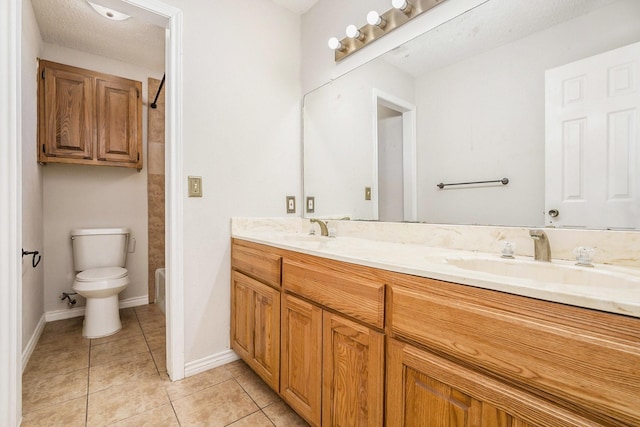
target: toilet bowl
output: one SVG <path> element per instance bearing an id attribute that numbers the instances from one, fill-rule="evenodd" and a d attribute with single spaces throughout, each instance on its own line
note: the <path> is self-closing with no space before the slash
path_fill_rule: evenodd
<path id="1" fill-rule="evenodd" d="M 71 235 L 74 257 L 74 267 L 77 272 L 72 287 L 78 294 L 86 298 L 85 318 L 83 328 L 83 336 L 87 338 L 98 338 L 114 334 L 121 329 L 118 295 L 130 283 L 127 269 L 125 267 L 129 230 L 125 228 L 110 228 L 106 229 L 77 229 L 72 231 Z"/>

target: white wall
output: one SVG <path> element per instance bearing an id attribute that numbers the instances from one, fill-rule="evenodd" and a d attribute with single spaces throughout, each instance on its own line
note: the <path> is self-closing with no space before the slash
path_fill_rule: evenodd
<path id="1" fill-rule="evenodd" d="M 307 94 L 304 99 L 305 177 L 305 196 L 315 196 L 315 217 L 341 217 L 346 216 L 359 219 L 374 219 L 373 201 L 365 201 L 365 187 L 377 187 L 373 179 L 373 168 L 378 159 L 374 157 L 376 118 L 373 90 L 377 89 L 413 104 L 414 90 L 414 79 L 409 75 L 382 61 L 368 63 L 335 81 Z"/>
<path id="2" fill-rule="evenodd" d="M 148 249 L 147 208 L 147 165 L 145 160 L 142 172 L 127 168 L 56 164 L 51 164 L 41 167 L 44 178 L 44 242 L 46 255 L 43 259 L 45 272 L 44 306 L 46 311 L 62 310 L 67 307 L 66 302 L 60 300 L 59 295 L 65 291 L 71 291 L 74 274 L 70 231 L 75 228 L 98 227 L 130 227 L 131 237 L 136 239 L 136 252 L 128 254 L 127 263 L 131 283 L 120 295 L 121 299 L 147 296 L 148 290 L 147 253 Z M 136 80 L 142 82 L 143 153 L 146 153 L 147 111 L 147 77 L 161 78 L 163 70 L 149 70 L 137 66 L 58 46 L 45 43 L 42 55 L 44 59 Z M 84 299 L 78 296 L 78 306 L 84 305 Z"/>
<path id="3" fill-rule="evenodd" d="M 513 225 L 544 225 L 544 193 L 545 91 L 544 71 L 548 69 L 640 40 L 640 1 L 629 0 L 619 2 L 501 47 L 416 78 L 416 104 L 421 118 L 418 122 L 418 144 L 419 220 L 428 222 L 445 223 Z M 437 189 L 435 183 L 500 179 L 504 177 L 511 179 L 509 185 L 472 188 Z"/>
<path id="4" fill-rule="evenodd" d="M 203 197 L 184 199 L 184 246 L 185 360 L 189 362 L 219 353 L 229 348 L 230 315 L 230 217 L 235 216 L 285 216 L 286 210 L 285 195 L 295 195 L 300 209 L 301 183 L 300 123 L 301 119 L 300 62 L 300 17 L 268 0 L 233 0 L 203 1 L 165 0 L 183 11 L 184 28 L 183 51 L 184 84 L 183 88 L 184 114 L 183 181 L 186 186 L 188 175 L 203 176 Z"/>
<path id="5" fill-rule="evenodd" d="M 23 123 L 22 134 L 22 237 L 24 250 L 32 251 L 36 250 L 42 253 L 44 248 L 42 174 L 36 162 L 37 156 L 37 129 L 36 125 L 37 117 L 37 82 L 35 77 L 37 72 L 37 57 L 41 55 L 42 41 L 30 0 L 24 0 L 22 4 L 22 117 Z M 36 269 L 32 268 L 32 256 L 22 258 L 22 350 L 25 349 L 34 333 L 44 312 L 44 264 L 42 260 Z"/>

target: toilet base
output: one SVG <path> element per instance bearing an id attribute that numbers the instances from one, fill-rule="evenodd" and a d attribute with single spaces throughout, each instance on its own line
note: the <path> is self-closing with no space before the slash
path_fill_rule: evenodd
<path id="1" fill-rule="evenodd" d="M 102 298 L 87 298 L 86 303 L 85 316 L 82 335 L 86 338 L 98 338 L 114 334 L 121 330 L 122 326 L 119 314 L 119 307 L 118 294 Z"/>

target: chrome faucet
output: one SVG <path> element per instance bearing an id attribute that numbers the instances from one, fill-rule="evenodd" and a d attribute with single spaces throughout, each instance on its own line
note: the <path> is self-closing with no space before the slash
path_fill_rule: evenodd
<path id="1" fill-rule="evenodd" d="M 319 219 L 312 218 L 310 221 L 311 224 L 316 223 L 319 225 L 322 237 L 323 236 L 329 236 L 329 233 L 328 228 L 325 222 Z"/>
<path id="2" fill-rule="evenodd" d="M 534 229 L 530 229 L 529 233 L 531 237 L 534 241 L 534 259 L 538 261 L 551 262 L 551 251 L 549 241 L 546 233 L 542 230 Z"/>

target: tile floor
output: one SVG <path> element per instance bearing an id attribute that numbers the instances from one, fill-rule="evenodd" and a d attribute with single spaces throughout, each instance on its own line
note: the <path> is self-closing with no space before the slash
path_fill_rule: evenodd
<path id="1" fill-rule="evenodd" d="M 170 382 L 166 372 L 165 343 L 165 317 L 154 304 L 121 310 L 122 330 L 115 335 L 91 340 L 82 338 L 82 317 L 48 323 L 23 374 L 23 426 L 154 426 L 228 426 L 239 427 L 308 426 L 266 384 L 240 360 L 176 382 Z"/>

